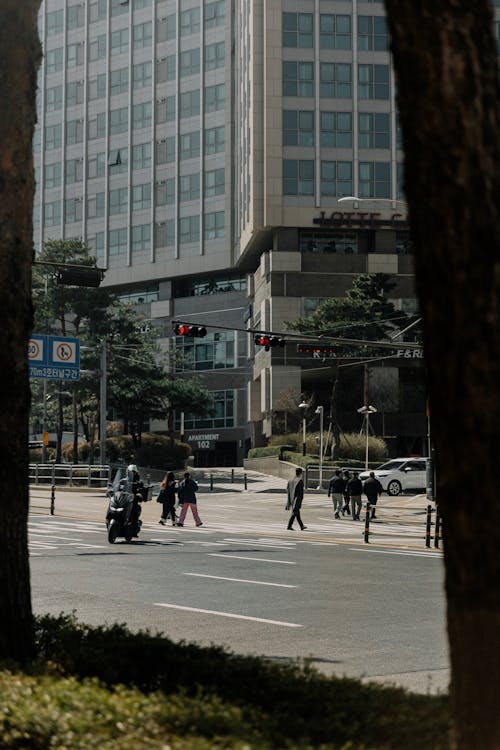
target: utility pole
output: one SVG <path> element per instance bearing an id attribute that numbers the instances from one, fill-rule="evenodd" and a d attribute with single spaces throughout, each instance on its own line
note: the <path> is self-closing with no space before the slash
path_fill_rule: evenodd
<path id="1" fill-rule="evenodd" d="M 105 336 L 101 343 L 100 370 L 100 424 L 99 429 L 100 451 L 100 462 L 101 466 L 105 464 L 106 456 L 106 426 L 107 404 L 106 400 L 107 394 L 107 341 Z"/>

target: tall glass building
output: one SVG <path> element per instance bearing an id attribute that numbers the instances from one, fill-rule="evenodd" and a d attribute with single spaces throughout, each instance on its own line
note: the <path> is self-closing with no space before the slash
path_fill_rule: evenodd
<path id="1" fill-rule="evenodd" d="M 160 331 L 163 346 L 182 345 L 189 356 L 185 367 L 202 375 L 215 398 L 213 414 L 203 420 L 185 414 L 184 429 L 199 464 L 240 463 L 251 445 L 260 444 L 275 428 L 284 392 L 312 395 L 327 407 L 332 375 L 331 368 L 317 374 L 297 354 L 295 344 L 267 352 L 255 346 L 247 330 L 284 331 L 286 322 L 311 313 L 325 297 L 343 296 L 359 273 L 384 272 L 393 279 L 392 299 L 400 310 L 416 310 L 403 188 L 403 164 L 384 6 L 382 0 L 214 0 L 99 0 L 77 3 L 66 0 L 44 0 L 38 19 L 44 54 L 40 75 L 35 157 L 38 185 L 35 206 L 35 247 L 46 239 L 82 237 L 94 250 L 100 266 L 106 268 L 105 283 L 133 302 Z M 418 362 L 404 356 L 371 377 L 380 394 L 390 386 L 392 400 L 375 430 L 390 437 L 394 452 L 421 452 L 425 433 L 425 397 Z M 171 320 L 205 324 L 209 330 L 205 339 L 174 341 Z M 340 412 L 346 428 L 358 427 L 361 391 Z"/>

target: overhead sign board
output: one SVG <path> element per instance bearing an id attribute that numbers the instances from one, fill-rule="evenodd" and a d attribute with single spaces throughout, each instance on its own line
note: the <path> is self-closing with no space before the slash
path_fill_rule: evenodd
<path id="1" fill-rule="evenodd" d="M 28 342 L 28 354 L 30 377 L 71 381 L 76 381 L 80 379 L 80 339 L 60 336 L 52 336 L 33 334 Z"/>

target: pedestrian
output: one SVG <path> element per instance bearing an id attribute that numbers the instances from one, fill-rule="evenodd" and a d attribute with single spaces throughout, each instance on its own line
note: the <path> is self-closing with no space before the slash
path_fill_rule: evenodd
<path id="1" fill-rule="evenodd" d="M 332 496 L 333 507 L 335 518 L 339 519 L 343 507 L 345 483 L 341 475 L 341 472 L 338 468 L 330 480 L 328 490 L 328 497 Z"/>
<path id="2" fill-rule="evenodd" d="M 184 478 L 179 485 L 178 490 L 179 503 L 182 504 L 182 507 L 177 525 L 181 527 L 184 526 L 184 522 L 188 509 L 191 509 L 197 527 L 198 527 L 203 525 L 198 513 L 196 493 L 198 490 L 198 485 L 190 476 L 189 472 L 184 472 Z"/>
<path id="3" fill-rule="evenodd" d="M 351 477 L 349 470 L 345 470 L 343 475 L 345 485 L 343 495 L 344 500 L 344 504 L 342 510 L 342 514 L 350 513 L 350 502 L 349 481 Z"/>
<path id="4" fill-rule="evenodd" d="M 301 468 L 297 467 L 295 471 L 295 477 L 287 482 L 287 502 L 285 508 L 287 510 L 292 510 L 292 513 L 289 519 L 287 529 L 292 530 L 294 521 L 296 518 L 302 531 L 307 528 L 302 521 L 300 513 L 304 492 L 304 487 Z"/>
<path id="5" fill-rule="evenodd" d="M 370 474 L 368 479 L 364 481 L 363 487 L 363 491 L 367 498 L 368 502 L 371 507 L 371 519 L 376 518 L 375 512 L 375 508 L 379 496 L 383 490 L 381 483 L 376 478 L 373 471 Z"/>
<path id="6" fill-rule="evenodd" d="M 362 507 L 362 502 L 361 498 L 363 487 L 361 480 L 359 478 L 359 472 L 353 472 L 353 477 L 349 481 L 349 493 L 353 520 L 360 520 L 360 515 Z"/>
<path id="7" fill-rule="evenodd" d="M 157 498 L 157 502 L 162 503 L 163 507 L 161 517 L 159 521 L 160 525 L 165 525 L 170 515 L 172 522 L 172 526 L 176 525 L 175 503 L 176 501 L 176 490 L 177 482 L 174 474 L 171 470 L 165 476 L 160 486 L 160 491 Z"/>

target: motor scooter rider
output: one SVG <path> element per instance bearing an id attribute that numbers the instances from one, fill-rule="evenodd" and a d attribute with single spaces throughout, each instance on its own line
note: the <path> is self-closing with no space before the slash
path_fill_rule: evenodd
<path id="1" fill-rule="evenodd" d="M 141 491 L 144 486 L 137 467 L 135 464 L 130 464 L 127 468 L 126 477 L 128 490 L 133 496 L 131 515 L 132 520 L 138 520 L 141 511 L 139 503 L 142 499 Z"/>

